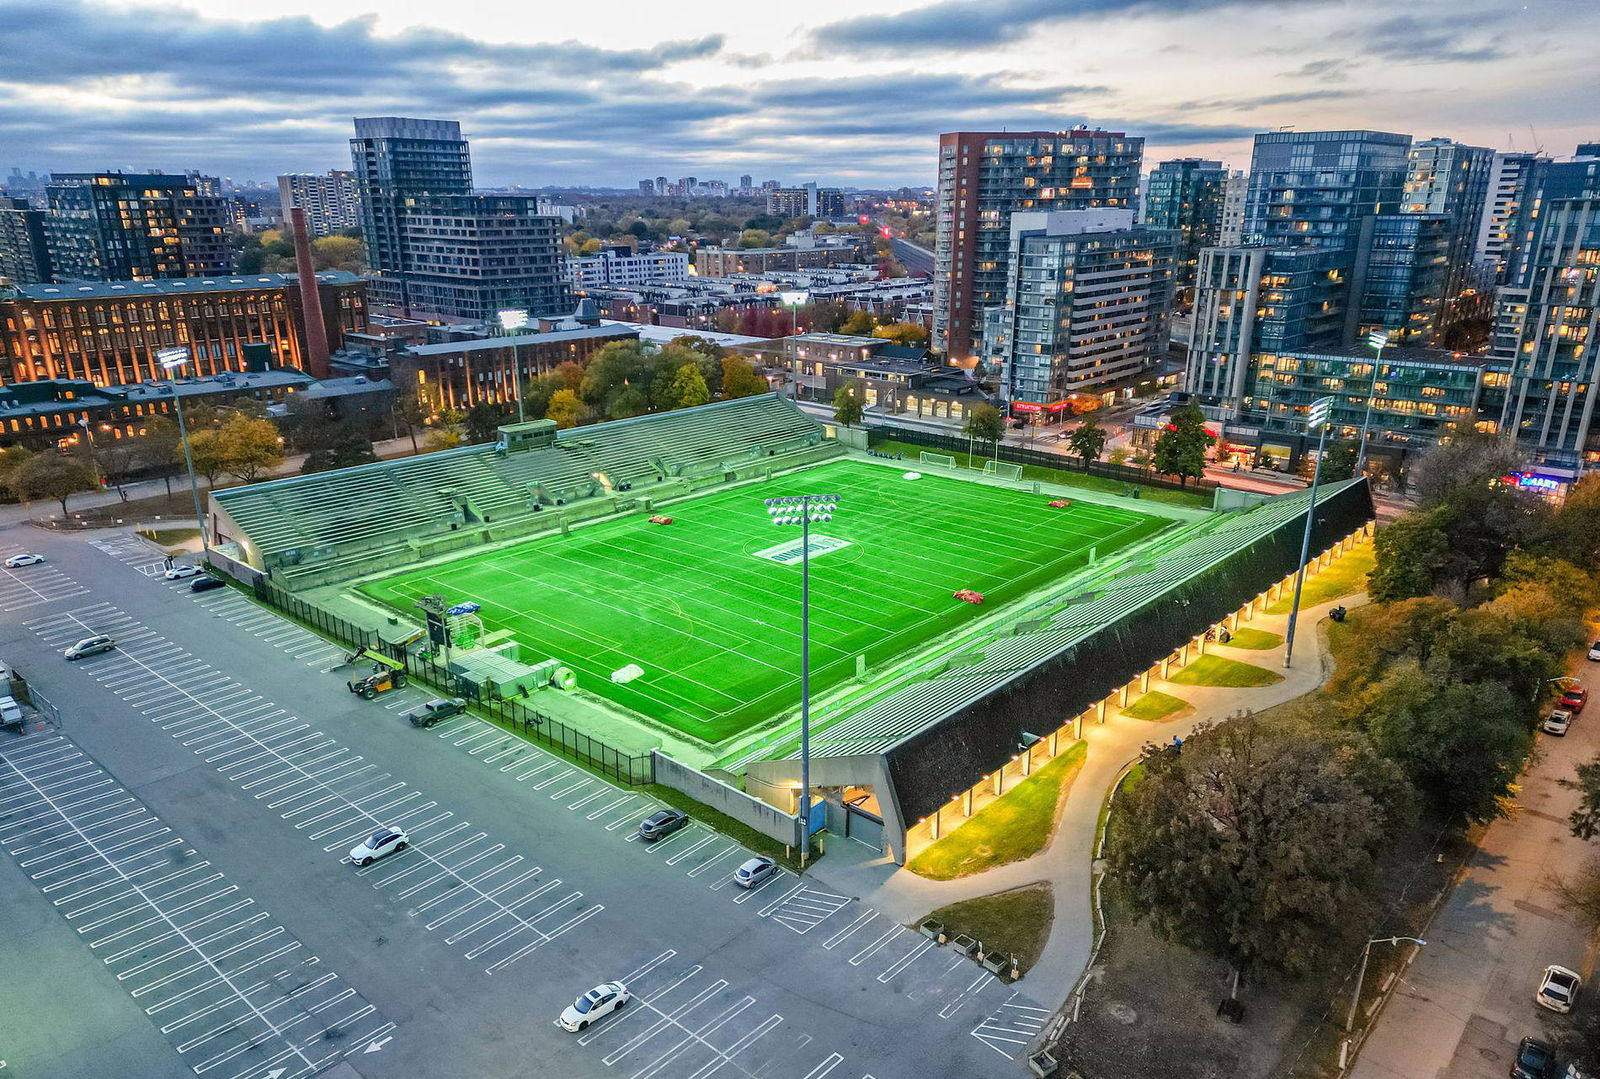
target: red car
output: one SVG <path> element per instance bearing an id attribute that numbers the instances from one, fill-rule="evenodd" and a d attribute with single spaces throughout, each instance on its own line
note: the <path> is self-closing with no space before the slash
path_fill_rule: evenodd
<path id="1" fill-rule="evenodd" d="M 1559 707 L 1575 713 L 1581 712 L 1587 700 L 1587 691 L 1580 687 L 1572 687 L 1563 690 Z"/>

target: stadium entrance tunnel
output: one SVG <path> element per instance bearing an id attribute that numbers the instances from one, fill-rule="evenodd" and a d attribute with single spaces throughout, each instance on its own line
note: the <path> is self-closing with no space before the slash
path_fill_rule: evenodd
<path id="1" fill-rule="evenodd" d="M 1156 537 L 1099 589 L 1031 610 L 1026 625 L 999 626 L 994 637 L 861 710 L 812 730 L 810 772 L 815 795 L 830 803 L 829 831 L 854 825 L 848 802 L 866 793 L 876 804 L 884 851 L 901 864 L 956 828 L 1081 738 L 1085 724 L 1102 723 L 1158 680 L 1203 654 L 1219 628 L 1232 632 L 1294 589 L 1309 495 L 1298 491 L 1234 513 L 1220 513 L 1175 537 Z M 1365 478 L 1323 487 L 1312 524 L 1308 580 L 1372 534 L 1373 506 Z M 800 773 L 799 749 L 791 741 L 769 759 L 744 761 L 746 791 L 792 812 Z"/>

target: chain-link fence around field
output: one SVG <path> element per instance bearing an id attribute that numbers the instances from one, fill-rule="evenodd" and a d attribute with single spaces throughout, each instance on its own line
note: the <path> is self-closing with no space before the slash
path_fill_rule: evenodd
<path id="1" fill-rule="evenodd" d="M 367 648 L 387 654 L 404 663 L 408 675 L 436 687 L 449 694 L 469 699 L 488 717 L 535 742 L 624 783 L 638 785 L 654 782 L 653 758 L 649 754 L 631 755 L 526 705 L 517 699 L 507 700 L 483 694 L 441 664 L 427 658 L 386 645 L 375 630 L 351 622 L 297 596 L 263 577 L 252 586 L 257 598 L 320 633 L 351 648 L 353 652 Z"/>

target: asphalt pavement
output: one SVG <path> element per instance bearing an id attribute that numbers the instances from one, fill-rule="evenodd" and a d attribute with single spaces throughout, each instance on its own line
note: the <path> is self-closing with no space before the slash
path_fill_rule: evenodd
<path id="1" fill-rule="evenodd" d="M 0 652 L 64 717 L 60 730 L 35 729 L 0 746 L 0 895 L 20 933 L 0 935 L 0 962 L 48 968 L 73 999 L 44 999 L 1 1052 L 14 1074 L 47 1077 L 202 1074 L 220 1079 L 286 1079 L 323 1072 L 364 1078 L 532 1074 L 670 1079 L 838 1079 L 1026 1074 L 1022 1055 L 1050 1014 L 1022 992 L 814 875 L 785 873 L 746 893 L 729 876 L 749 852 L 697 823 L 652 846 L 634 840 L 634 824 L 656 804 L 469 716 L 417 731 L 400 717 L 429 694 L 415 685 L 367 703 L 346 691 L 342 649 L 262 609 L 231 588 L 197 595 L 159 577 L 160 553 L 121 533 L 54 534 L 19 525 L 0 530 L 0 556 L 31 548 L 50 559 L 44 565 L 0 572 Z M 561 1008 L 596 982 L 622 978 L 636 994 L 630 1007 L 575 1035 L 552 1025 Z M 345 863 L 345 851 L 380 823 L 408 830 L 409 849 L 363 868 Z M 92 631 L 113 634 L 118 650 L 68 664 L 59 648 Z"/>

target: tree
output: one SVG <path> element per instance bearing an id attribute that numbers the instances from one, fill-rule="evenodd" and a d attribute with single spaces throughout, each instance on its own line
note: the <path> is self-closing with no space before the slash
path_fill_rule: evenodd
<path id="1" fill-rule="evenodd" d="M 27 457 L 8 471 L 8 485 L 17 499 L 27 502 L 43 499 L 58 500 L 61 506 L 63 518 L 68 513 L 68 498 L 74 493 L 96 489 L 95 476 L 88 466 L 76 459 L 53 453 L 43 453 Z"/>
<path id="2" fill-rule="evenodd" d="M 396 429 L 401 430 L 410 438 L 414 453 L 420 452 L 417 433 L 426 418 L 427 411 L 418 393 L 399 391 L 394 394 L 391 406 L 391 416 Z"/>
<path id="3" fill-rule="evenodd" d="M 1600 757 L 1590 762 L 1576 766 L 1575 779 L 1562 779 L 1557 781 L 1563 788 L 1580 792 L 1580 805 L 1569 817 L 1572 833 L 1575 837 L 1588 841 L 1600 833 Z"/>
<path id="4" fill-rule="evenodd" d="M 1328 446 L 1322 458 L 1321 466 L 1322 470 L 1321 474 L 1323 481 L 1337 481 L 1352 478 L 1355 473 L 1355 466 L 1359 452 L 1355 442 L 1340 441 Z"/>
<path id="5" fill-rule="evenodd" d="M 429 431 L 425 444 L 428 450 L 433 451 L 455 448 L 464 444 L 464 415 L 460 410 L 445 406 L 439 411 L 437 419 Z"/>
<path id="6" fill-rule="evenodd" d="M 225 471 L 226 449 L 219 429 L 206 428 L 190 431 L 188 440 L 193 469 L 196 473 L 205 477 L 208 486 L 214 486 L 218 475 Z"/>
<path id="7" fill-rule="evenodd" d="M 558 429 L 571 429 L 581 422 L 584 412 L 583 403 L 573 390 L 564 388 L 557 391 L 551 396 L 545 417 L 556 422 Z"/>
<path id="8" fill-rule="evenodd" d="M 969 409 L 962 428 L 969 437 L 969 458 L 972 441 L 987 442 L 997 447 L 1004 433 L 1004 418 L 998 407 L 983 401 Z"/>
<path id="9" fill-rule="evenodd" d="M 1559 507 L 1549 515 L 1533 538 L 1530 547 L 1535 551 L 1563 559 L 1590 572 L 1600 571 L 1600 474 L 1590 473 L 1580 478 L 1570 489 Z"/>
<path id="10" fill-rule="evenodd" d="M 927 328 L 916 322 L 900 322 L 881 327 L 872 332 L 872 336 L 889 340 L 898 345 L 913 347 L 926 347 L 930 338 Z"/>
<path id="11" fill-rule="evenodd" d="M 1216 438 L 1205 430 L 1203 413 L 1192 400 L 1169 415 L 1166 427 L 1154 444 L 1154 466 L 1157 472 L 1178 476 L 1181 484 L 1189 478 L 1198 478 L 1204 475 L 1206 450 Z"/>
<path id="12" fill-rule="evenodd" d="M 377 458 L 370 439 L 358 424 L 348 421 L 325 424 L 318 433 L 313 444 L 306 448 L 306 454 L 301 470 L 302 475 L 376 462 Z"/>
<path id="13" fill-rule="evenodd" d="M 467 443 L 475 445 L 493 442 L 498 438 L 498 427 L 509 421 L 513 415 L 509 406 L 486 401 L 479 401 L 470 406 L 465 413 L 463 433 Z"/>
<path id="14" fill-rule="evenodd" d="M 687 363 L 680 367 L 673 379 L 671 393 L 675 408 L 694 407 L 708 403 L 710 399 L 710 393 L 704 377 L 697 364 Z"/>
<path id="15" fill-rule="evenodd" d="M 585 403 L 602 412 L 606 409 L 610 397 L 632 382 L 648 381 L 649 366 L 639 341 L 612 341 L 597 351 L 583 370 L 579 393 Z"/>
<path id="16" fill-rule="evenodd" d="M 1369 577 L 1368 593 L 1375 602 L 1383 603 L 1433 594 L 1451 559 L 1451 540 L 1446 523 L 1450 516 L 1448 509 L 1437 507 L 1429 511 L 1404 514 L 1377 533 L 1374 543 L 1376 565 Z"/>
<path id="17" fill-rule="evenodd" d="M 856 310 L 851 313 L 840 326 L 838 332 L 848 335 L 861 336 L 873 335 L 877 327 L 876 318 L 867 310 Z"/>
<path id="18" fill-rule="evenodd" d="M 338 234 L 316 238 L 310 242 L 314 269 L 319 271 L 333 269 L 359 273 L 367 270 L 364 245 L 361 239 Z"/>
<path id="19" fill-rule="evenodd" d="M 764 229 L 744 229 L 739 238 L 738 247 L 742 249 L 753 249 L 768 248 L 773 246 L 773 236 Z"/>
<path id="20" fill-rule="evenodd" d="M 852 380 L 837 389 L 833 399 L 834 421 L 848 428 L 862 421 L 864 411 L 864 404 L 858 393 L 857 383 Z"/>
<path id="21" fill-rule="evenodd" d="M 1428 670 L 1412 659 L 1396 662 L 1359 702 L 1359 722 L 1379 751 L 1399 765 L 1415 785 L 1445 815 L 1457 821 L 1484 822 L 1506 814 L 1516 777 L 1533 740 L 1523 707 L 1507 687 L 1496 682 L 1457 682 L 1441 679 L 1431 664 Z"/>
<path id="22" fill-rule="evenodd" d="M 757 395 L 770 392 L 771 387 L 765 378 L 758 374 L 747 360 L 738 356 L 727 356 L 721 360 L 722 374 L 722 395 L 724 399 L 730 399 Z"/>
<path id="23" fill-rule="evenodd" d="M 1404 784 L 1359 736 L 1317 733 L 1300 723 L 1235 722 L 1200 726 L 1182 745 L 1148 749 L 1143 779 L 1119 800 L 1117 820 L 1110 830 L 1109 869 L 1135 909 L 1163 938 L 1221 956 L 1237 974 L 1263 968 L 1305 974 L 1360 923 L 1373 856 L 1400 818 Z"/>
<path id="24" fill-rule="evenodd" d="M 19 444 L 8 447 L 0 447 L 0 484 L 11 490 L 13 476 L 20 467 L 34 456 L 34 453 L 23 445 Z"/>
<path id="25" fill-rule="evenodd" d="M 609 420 L 625 419 L 644 414 L 650 410 L 650 403 L 644 392 L 637 385 L 627 385 L 609 398 L 604 417 Z"/>
<path id="26" fill-rule="evenodd" d="M 228 420 L 214 433 L 217 445 L 215 450 L 220 468 L 244 483 L 252 483 L 283 460 L 282 437 L 277 428 L 270 420 L 252 418 L 239 413 Z"/>
<path id="27" fill-rule="evenodd" d="M 1071 451 L 1082 459 L 1086 471 L 1091 461 L 1098 459 L 1108 438 L 1108 434 L 1091 413 L 1081 424 L 1068 435 L 1067 444 Z"/>

